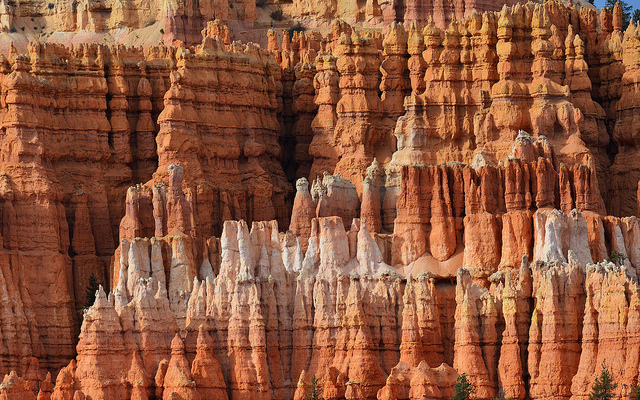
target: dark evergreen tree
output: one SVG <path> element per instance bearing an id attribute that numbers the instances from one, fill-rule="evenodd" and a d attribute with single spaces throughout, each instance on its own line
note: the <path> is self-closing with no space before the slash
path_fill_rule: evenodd
<path id="1" fill-rule="evenodd" d="M 99 284 L 95 275 L 91 274 L 89 278 L 87 288 L 86 288 L 84 308 L 88 308 L 92 306 L 95 302 L 96 294 L 99 288 Z"/>
<path id="2" fill-rule="evenodd" d="M 606 261 L 611 262 L 621 267 L 624 261 L 624 260 L 628 258 L 624 255 L 614 250 L 615 251 L 612 251 L 610 255 L 606 260 Z"/>
<path id="3" fill-rule="evenodd" d="M 615 4 L 619 1 L 622 8 L 622 31 L 624 32 L 628 26 L 631 16 L 632 10 L 633 12 L 633 7 L 623 0 L 605 0 L 605 7 L 606 7 L 613 11 Z"/>
<path id="4" fill-rule="evenodd" d="M 613 376 L 606 365 L 606 361 L 603 361 L 602 365 L 602 369 L 599 376 L 596 379 L 592 387 L 592 391 L 589 396 L 589 400 L 610 400 L 614 398 L 614 394 L 613 392 L 618 384 L 614 383 Z"/>
<path id="5" fill-rule="evenodd" d="M 308 392 L 307 390 L 306 400 L 323 400 L 320 396 L 320 394 L 317 387 L 318 382 L 317 378 L 313 375 L 310 383 L 308 386 Z"/>
<path id="6" fill-rule="evenodd" d="M 457 378 L 456 382 L 453 387 L 454 391 L 454 394 L 451 400 L 475 400 L 475 397 L 473 397 L 475 390 L 473 386 L 467 378 L 465 372 Z"/>

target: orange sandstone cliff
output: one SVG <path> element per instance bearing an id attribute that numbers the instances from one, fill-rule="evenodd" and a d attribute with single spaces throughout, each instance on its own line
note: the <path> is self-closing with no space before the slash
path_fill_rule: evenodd
<path id="1" fill-rule="evenodd" d="M 267 2 L 263 9 L 251 1 L 214 1 L 194 3 L 80 3 L 70 10 L 57 3 L 44 13 L 36 3 L 1 4 L 0 71 L 0 300 L 0 399 L 304 399 L 314 376 L 323 399 L 448 399 L 458 374 L 467 374 L 479 399 L 492 399 L 502 390 L 515 399 L 585 399 L 604 359 L 618 384 L 615 398 L 630 398 L 639 382 L 640 241 L 637 127 L 638 27 L 634 22 L 622 33 L 622 8 L 596 10 L 554 0 L 493 8 L 488 2 L 368 1 L 356 5 L 344 2 Z M 277 6 L 316 31 L 268 29 L 260 25 L 265 11 Z M 64 29 L 31 42 L 32 33 L 11 32 L 27 16 L 40 12 L 37 24 L 57 24 Z M 254 35 L 267 46 L 234 40 Z"/>

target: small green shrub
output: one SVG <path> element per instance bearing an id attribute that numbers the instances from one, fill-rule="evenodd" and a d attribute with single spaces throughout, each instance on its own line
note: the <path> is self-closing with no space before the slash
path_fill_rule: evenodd
<path id="1" fill-rule="evenodd" d="M 267 4 L 267 0 L 256 0 L 256 7 L 260 8 L 264 8 Z"/>
<path id="2" fill-rule="evenodd" d="M 79 317 L 80 321 L 82 321 L 85 311 L 89 309 L 95 302 L 96 297 L 96 293 L 99 289 L 99 284 L 95 275 L 91 274 L 89 278 L 87 286 L 85 292 L 85 300 L 82 308 L 77 310 Z"/>
<path id="3" fill-rule="evenodd" d="M 165 32 L 163 28 L 161 28 L 160 31 L 161 34 L 165 34 L 163 33 Z"/>
<path id="4" fill-rule="evenodd" d="M 89 308 L 95 303 L 96 293 L 99 289 L 99 285 L 96 276 L 92 273 L 89 278 L 88 283 L 85 294 L 85 305 L 84 303 L 85 308 Z"/>
<path id="5" fill-rule="evenodd" d="M 611 262 L 619 266 L 622 265 L 623 261 L 628 258 L 626 256 L 616 251 L 612 251 L 610 255 L 606 260 L 607 262 Z"/>

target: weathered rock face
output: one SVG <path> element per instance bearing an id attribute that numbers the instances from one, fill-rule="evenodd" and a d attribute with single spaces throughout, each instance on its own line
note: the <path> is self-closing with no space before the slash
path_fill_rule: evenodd
<path id="1" fill-rule="evenodd" d="M 480 0 L 465 2 L 454 0 L 439 1 L 427 0 L 409 0 L 402 3 L 386 0 L 375 1 L 370 0 L 365 2 L 354 4 L 350 2 L 338 0 L 330 1 L 306 0 L 295 0 L 291 8 L 285 8 L 293 17 L 300 18 L 311 25 L 321 25 L 335 18 L 340 18 L 351 24 L 359 23 L 369 26 L 399 22 L 408 25 L 414 22 L 425 25 L 431 15 L 437 27 L 444 28 L 449 25 L 452 19 L 462 19 L 475 11 L 479 13 L 486 11 L 499 11 L 503 4 Z M 506 5 L 513 5 L 518 1 L 507 1 Z"/>
<path id="2" fill-rule="evenodd" d="M 612 189 L 621 195 L 611 199 L 611 209 L 617 215 L 634 215 L 634 204 L 631 198 L 636 188 L 632 181 L 639 179 L 640 168 L 636 160 L 638 133 L 637 120 L 638 122 L 637 111 L 638 107 L 637 88 L 630 82 L 636 82 L 640 73 L 640 43 L 637 36 L 638 26 L 631 23 L 625 33 L 623 40 L 619 31 L 613 33 L 609 39 L 609 43 L 611 47 L 615 45 L 619 46 L 617 50 L 618 56 L 621 56 L 624 74 L 622 78 L 621 95 L 617 103 L 618 112 L 613 133 L 613 140 L 620 145 L 620 150 L 616 157 L 612 166 Z"/>
<path id="3" fill-rule="evenodd" d="M 479 399 L 491 399 L 501 388 L 516 399 L 584 397 L 595 371 L 593 361 L 624 354 L 624 368 L 617 367 L 613 374 L 626 385 L 636 384 L 638 366 L 631 322 L 640 318 L 634 304 L 636 293 L 638 218 L 601 217 L 595 210 L 602 205 L 588 189 L 595 181 L 580 164 L 557 175 L 550 160 L 541 157 L 532 163 L 513 157 L 503 169 L 487 167 L 477 170 L 461 165 L 405 169 L 403 187 L 424 187 L 431 196 L 414 193 L 415 209 L 427 209 L 431 217 L 423 241 L 434 258 L 447 255 L 447 241 L 436 242 L 434 233 L 452 238 L 454 249 L 461 249 L 465 268 L 457 269 L 455 286 L 450 275 L 431 271 L 412 275 L 417 264 L 399 271 L 385 263 L 378 244 L 368 228 L 369 219 L 353 219 L 348 232 L 340 216 L 314 217 L 313 198 L 302 180 L 296 206 L 301 236 L 279 233 L 277 222 L 253 222 L 250 230 L 244 221 L 225 221 L 221 237 L 206 239 L 193 235 L 190 203 L 182 187 L 184 170 L 176 165 L 169 166 L 168 187 L 150 193 L 141 186 L 129 189 L 126 214 L 121 223 L 122 240 L 114 258 L 110 296 L 100 288 L 94 305 L 85 312 L 76 359 L 60 373 L 50 398 L 90 397 L 95 399 L 160 397 L 197 399 L 209 396 L 234 399 L 265 397 L 276 399 L 303 398 L 310 376 L 316 376 L 322 397 L 334 399 L 449 398 L 456 375 L 465 372 L 474 385 Z M 592 266 L 593 254 L 607 254 L 607 248 L 629 256 L 619 267 L 606 262 Z M 477 264 L 494 242 L 513 250 L 493 259 L 497 269 Z M 515 228 L 488 241 L 486 229 L 499 229 L 507 215 L 531 230 Z M 14 375 L 16 392 L 38 374 L 36 367 L 24 369 L 24 384 Z M 565 213 L 552 207 L 562 200 L 564 206 L 578 204 L 580 209 Z M 158 231 L 171 233 L 149 239 L 134 236 Z M 521 248 L 528 250 L 518 263 L 512 258 Z M 301 239 L 307 239 L 306 255 L 302 258 Z M 143 209 L 160 218 L 141 218 Z M 621 309 L 628 317 L 616 318 Z M 494 225 L 481 219 L 493 217 Z M 536 261 L 529 265 L 528 254 Z"/>
<path id="4" fill-rule="evenodd" d="M 30 40 L 42 40 L 50 43 L 71 44 L 91 43 L 96 44 L 114 43 L 130 45 L 143 45 L 146 49 L 161 42 L 169 45 L 176 40 L 193 46 L 201 41 L 200 31 L 211 21 L 217 19 L 239 29 L 252 28 L 258 16 L 255 2 L 243 0 L 207 0 L 195 4 L 176 1 L 124 1 L 118 0 L 96 1 L 82 0 L 75 3 L 60 2 L 48 3 L 35 0 L 16 4 L 3 3 L 0 12 L 0 29 L 6 38 L 0 46 L 4 50 L 9 49 L 9 43 L 13 41 L 22 52 Z"/>
<path id="5" fill-rule="evenodd" d="M 352 182 L 337 175 L 330 175 L 325 173 L 322 179 L 315 180 L 311 189 L 311 196 L 316 206 L 316 213 L 318 217 L 338 216 L 342 218 L 346 229 L 350 227 L 353 219 L 358 217 L 359 205 L 359 201 L 355 186 Z"/>
<path id="6" fill-rule="evenodd" d="M 525 6 L 524 11 L 517 6 L 511 9 L 503 9 L 498 20 L 498 43 L 496 48 L 499 59 L 498 68 L 500 79 L 491 89 L 492 105 L 476 119 L 475 123 L 482 127 L 476 134 L 478 143 L 484 151 L 500 159 L 504 155 L 504 141 L 515 138 L 518 129 L 530 129 L 536 137 L 545 134 L 554 148 L 561 149 L 557 154 L 560 161 L 567 163 L 579 162 L 587 164 L 587 143 L 599 154 L 609 141 L 599 136 L 607 136 L 603 126 L 592 128 L 586 132 L 581 131 L 583 116 L 578 105 L 595 110 L 596 115 L 591 118 L 603 118 L 602 114 L 588 97 L 575 104 L 570 102 L 570 86 L 561 86 L 560 77 L 567 75 L 565 82 L 573 85 L 574 94 L 578 95 L 582 89 L 574 74 L 579 73 L 584 77 L 586 67 L 573 62 L 573 41 L 569 38 L 569 46 L 566 50 L 566 71 L 555 59 L 562 59 L 561 30 L 569 24 L 569 14 L 553 14 L 559 10 L 540 5 L 534 8 Z M 533 59 L 529 65 L 517 65 L 514 43 L 517 39 L 513 27 L 517 19 L 522 17 L 523 11 L 526 18 L 531 18 L 531 55 Z M 525 102 L 527 97 L 531 98 L 532 106 L 528 107 Z M 524 72 L 530 67 L 530 77 Z M 606 163 L 599 168 L 609 167 Z M 556 20 L 552 26 L 552 19 Z"/>
<path id="7" fill-rule="evenodd" d="M 399 399 L 440 398 L 449 398 L 453 396 L 453 387 L 457 373 L 450 367 L 443 363 L 439 367 L 431 368 L 424 360 L 414 367 L 401 361 L 397 366 L 393 368 L 388 378 L 385 387 L 379 392 L 378 399 L 382 400 Z"/>
<path id="8" fill-rule="evenodd" d="M 154 122 L 163 109 L 163 98 L 170 84 L 169 71 L 175 64 L 175 47 L 150 47 L 145 54 L 141 48 L 113 47 L 85 44 L 73 47 L 33 42 L 29 45 L 27 55 L 17 55 L 13 47 L 9 59 L 1 58 L 3 130 L 1 171 L 2 175 L 2 240 L 6 269 L 2 271 L 6 284 L 8 321 L 2 335 L 13 342 L 7 355 L 7 368 L 23 373 L 20 359 L 36 356 L 52 371 L 66 364 L 73 355 L 76 330 L 79 326 L 75 311 L 84 308 L 87 283 L 93 275 L 99 283 L 106 284 L 113 275 L 107 271 L 117 243 L 118 232 L 126 238 L 160 236 L 170 233 L 199 234 L 198 222 L 210 232 L 222 226 L 211 227 L 213 208 L 209 200 L 205 211 L 197 204 L 212 192 L 183 191 L 178 172 L 164 184 L 140 186 L 127 192 L 125 188 L 133 182 L 149 180 L 158 168 L 158 155 L 155 137 L 160 127 Z M 266 151 L 274 160 L 264 162 L 266 171 L 251 159 L 239 179 L 245 180 L 244 187 L 251 191 L 250 199 L 268 195 L 271 176 L 277 176 L 276 206 L 257 200 L 257 219 L 270 219 L 280 215 L 288 222 L 283 191 L 289 190 L 278 161 L 279 151 L 276 141 L 278 126 L 276 121 L 272 141 L 243 141 L 244 155 L 258 156 Z M 246 57 L 236 49 L 234 54 L 243 59 L 247 79 L 254 79 L 260 87 L 273 88 L 278 80 L 278 66 L 257 49 L 255 57 Z M 243 130 L 251 137 L 275 120 L 274 111 Z M 236 199 L 223 196 L 226 203 L 224 218 L 231 219 L 240 207 Z M 262 100 L 275 102 L 273 89 Z M 250 64 L 261 57 L 263 63 L 259 66 Z M 221 49 L 223 58 L 228 51 Z M 118 223 L 124 213 L 127 217 Z"/>
<path id="9" fill-rule="evenodd" d="M 122 375 L 125 367 L 130 364 L 127 359 L 127 351 L 124 338 L 120 333 L 121 327 L 117 312 L 106 296 L 104 290 L 100 289 L 97 294 L 95 303 L 89 310 L 84 318 L 82 331 L 77 348 L 78 353 L 77 366 L 75 377 L 80 389 L 87 396 L 98 399 L 119 398 L 124 398 L 127 394 L 124 386 L 120 384 L 119 379 Z"/>
<path id="10" fill-rule="evenodd" d="M 185 185 L 194 218 L 192 225 L 196 235 L 206 237 L 219 232 L 223 221 L 227 219 L 264 220 L 278 219 L 282 226 L 288 226 L 290 205 L 285 200 L 291 190 L 280 165 L 280 150 L 277 139 L 280 127 L 277 118 L 276 84 L 280 70 L 272 55 L 252 44 L 247 45 L 233 44 L 228 51 L 219 37 L 206 36 L 195 52 L 182 48 L 177 51 L 177 71 L 171 73 L 171 86 L 165 96 L 165 107 L 158 119 L 160 130 L 156 139 L 158 146 L 158 169 L 154 175 L 155 182 L 166 181 L 170 164 L 178 164 L 185 168 Z M 216 87 L 215 95 L 210 91 Z"/>
<path id="11" fill-rule="evenodd" d="M 297 167 L 295 174 L 296 178 L 306 177 L 310 177 L 311 168 L 313 163 L 313 159 L 310 155 L 309 151 L 309 147 L 313 138 L 312 123 L 316 115 L 317 106 L 314 101 L 315 93 L 313 81 L 316 74 L 315 61 L 315 48 L 310 51 L 303 53 L 302 59 L 295 67 L 295 83 L 292 88 L 292 94 L 293 98 L 292 111 L 296 117 L 295 123 L 293 129 L 295 136 L 295 146 L 293 152 L 294 160 Z M 311 42 L 310 37 L 305 40 Z M 300 51 L 305 49 L 297 49 Z"/>
<path id="12" fill-rule="evenodd" d="M 596 12 L 552 2 L 505 7 L 498 13 L 473 14 L 489 4 L 405 2 L 403 10 L 386 1 L 317 6 L 324 19 L 339 15 L 373 26 L 387 24 L 384 34 L 362 31 L 336 19 L 327 38 L 316 32 L 284 34 L 280 45 L 275 30 L 268 32 L 268 50 L 230 40 L 240 25 L 247 27 L 258 17 L 254 1 L 217 1 L 166 5 L 80 4 L 61 24 L 89 31 L 141 28 L 153 18 L 165 24 L 164 40 L 175 44 L 142 49 L 121 46 L 25 44 L 0 60 L 0 225 L 0 307 L 0 373 L 7 373 L 0 398 L 34 398 L 68 399 L 229 398 L 303 399 L 314 375 L 324 399 L 449 399 L 457 373 L 467 373 L 481 399 L 493 398 L 501 388 L 516 399 L 586 398 L 602 360 L 620 360 L 612 369 L 622 398 L 638 383 L 638 293 L 640 226 L 637 218 L 638 168 L 636 159 L 638 26 L 621 33 L 621 10 Z M 94 304 L 83 313 L 79 341 L 74 342 L 88 282 L 92 275 L 110 291 L 99 290 Z M 1 24 L 12 13 L 0 3 Z M 290 184 L 299 177 L 295 198 Z"/>
<path id="13" fill-rule="evenodd" d="M 199 398 L 214 394 L 235 399 L 259 396 L 281 399 L 304 396 L 309 376 L 318 376 L 318 388 L 325 398 L 404 399 L 449 398 L 456 375 L 465 372 L 475 386 L 478 398 L 489 399 L 501 388 L 515 398 L 560 398 L 585 395 L 594 375 L 595 361 L 624 354 L 622 365 L 613 369 L 617 380 L 634 385 L 638 369 L 632 322 L 640 318 L 634 305 L 638 284 L 626 273 L 631 266 L 619 267 L 605 263 L 588 267 L 585 278 L 584 264 L 572 249 L 588 247 L 586 236 L 583 244 L 571 244 L 566 261 L 556 258 L 529 264 L 525 257 L 517 267 L 492 274 L 487 288 L 465 268 L 458 271 L 456 286 L 427 274 L 403 277 L 383 262 L 375 241 L 362 222 L 354 240 L 349 240 L 340 218 L 313 218 L 308 249 L 304 259 L 286 256 L 293 251 L 285 235 L 277 233 L 277 223 L 254 223 L 251 230 L 242 222 L 228 221 L 217 247 L 185 236 L 166 237 L 162 245 L 155 239 L 123 240 L 119 250 L 130 249 L 126 264 L 120 264 L 117 283 L 108 299 L 101 288 L 94 305 L 86 313 L 78 348 L 78 362 L 60 374 L 54 393 L 82 393 L 93 398 L 134 398 L 134 393 L 154 393 L 168 399 L 176 392 L 185 398 Z M 176 256 L 190 266 L 202 262 L 200 271 L 185 275 L 175 271 Z M 547 237 L 554 236 L 553 227 L 546 223 Z M 174 287 L 182 287 L 175 298 L 171 294 Z M 169 280 L 162 275 L 170 263 Z M 154 250 L 172 242 L 171 249 Z M 628 318 L 616 318 L 621 309 Z M 555 365 L 562 365 L 562 374 L 558 374 Z M 300 381 L 297 389 L 290 383 Z"/>
<path id="14" fill-rule="evenodd" d="M 340 77 L 340 98 L 335 109 L 338 117 L 334 133 L 336 144 L 336 149 L 340 157 L 335 167 L 335 173 L 351 181 L 361 194 L 364 173 L 373 160 L 376 150 L 389 148 L 385 143 L 383 132 L 379 131 L 378 123 L 381 117 L 382 103 L 377 93 L 380 63 L 377 50 L 373 36 L 361 36 L 357 34 L 350 36 L 341 36 L 334 53 L 338 53 L 337 66 Z"/>
<path id="15" fill-rule="evenodd" d="M 15 303 L 10 313 L 29 320 L 30 345 L 19 345 L 23 356 L 37 355 L 51 369 L 64 365 L 73 354 L 77 323 L 76 310 L 84 307 L 86 286 L 92 274 L 101 283 L 107 282 L 106 267 L 115 249 L 114 220 L 122 215 L 123 184 L 128 185 L 136 178 L 150 178 L 156 156 L 153 141 L 155 126 L 151 118 L 153 92 L 162 91 L 162 76 L 150 77 L 151 72 L 163 74 L 172 63 L 171 51 L 158 47 L 146 58 L 140 49 L 86 45 L 70 48 L 52 44 L 30 43 L 27 56 L 11 54 L 12 60 L 2 59 L 2 91 L 6 100 L 2 103 L 3 129 L 6 133 L 2 141 L 3 238 L 7 268 L 4 272 L 8 293 Z M 7 334 L 16 328 L 6 329 Z"/>
<path id="16" fill-rule="evenodd" d="M 403 167 L 401 171 L 402 183 L 396 206 L 396 215 L 393 232 L 392 264 L 406 266 L 415 272 L 426 269 L 440 275 L 454 275 L 456 270 L 463 266 L 486 278 L 498 269 L 517 267 L 523 254 L 536 260 L 566 259 L 568 249 L 573 249 L 584 264 L 602 260 L 607 254 L 599 238 L 603 238 L 603 203 L 597 192 L 597 181 L 593 170 L 579 163 L 571 167 L 561 163 L 558 174 L 550 159 L 541 157 L 527 162 L 527 153 L 536 154 L 521 143 L 529 138 L 521 135 L 513 146 L 512 155 L 501 167 L 481 166 L 476 168 L 455 163 L 431 167 Z M 554 207 L 562 208 L 565 212 L 551 211 Z M 550 251 L 556 251 L 554 255 L 547 257 Z M 553 222 L 546 218 L 555 215 Z M 550 231 L 558 232 L 548 237 Z M 387 209 L 382 209 L 383 217 Z"/>
<path id="17" fill-rule="evenodd" d="M 215 399 L 226 400 L 228 399 L 225 382 L 219 362 L 213 356 L 213 342 L 203 325 L 200 325 L 197 341 L 197 351 L 195 359 L 193 360 L 191 374 L 196 385 L 203 398 L 208 399 Z"/>
<path id="18" fill-rule="evenodd" d="M 304 260 L 288 258 L 287 242 L 278 232 L 276 223 L 254 223 L 250 233 L 245 223 L 228 221 L 216 250 L 194 238 L 186 236 L 168 236 L 163 239 L 124 239 L 119 249 L 120 261 L 113 266 L 117 274 L 109 300 L 100 289 L 95 305 L 87 311 L 78 348 L 78 366 L 72 374 L 76 389 L 93 398 L 124 398 L 136 387 L 157 393 L 148 376 L 156 376 L 155 385 L 161 384 L 164 398 L 169 398 L 173 392 L 192 398 L 228 388 L 231 398 L 246 398 L 260 393 L 273 398 L 287 398 L 292 391 L 290 383 L 301 371 L 292 368 L 300 362 L 302 369 L 312 371 L 321 366 L 332 365 L 349 380 L 363 383 L 354 389 L 372 399 L 384 384 L 388 368 L 396 364 L 393 340 L 386 330 L 395 325 L 395 308 L 398 273 L 383 262 L 374 240 L 362 225 L 351 248 L 341 219 L 334 217 L 313 219 L 309 249 Z M 315 335 L 325 335 L 328 326 L 332 334 L 325 337 L 333 343 L 324 353 L 321 347 L 309 353 L 307 358 L 300 358 L 300 352 L 312 348 L 314 326 L 319 328 Z M 383 364 L 376 358 L 381 331 L 380 313 L 386 314 L 384 345 L 391 358 Z M 303 303 L 311 305 L 323 301 L 329 308 L 314 317 Z M 113 363 L 130 365 L 133 371 L 111 367 L 106 364 L 113 352 L 123 359 Z M 302 320 L 311 328 L 307 343 L 300 337 Z M 169 357 L 170 348 L 171 359 L 165 371 L 161 369 L 161 359 Z M 301 303 L 293 300 L 296 292 L 308 297 Z M 172 337 L 179 328 L 184 332 L 183 337 Z M 318 358 L 330 360 L 330 364 L 316 363 Z M 373 296 L 370 302 L 363 300 L 362 295 Z M 210 264 L 213 259 L 216 266 L 215 274 Z M 198 271 L 192 268 L 197 264 L 203 265 Z M 341 309 L 339 319 L 332 314 Z M 131 376 L 139 377 L 134 383 Z"/>
<path id="19" fill-rule="evenodd" d="M 314 78 L 315 97 L 314 102 L 318 107 L 316 115 L 312 122 L 311 126 L 313 133 L 313 138 L 309 147 L 309 154 L 314 158 L 309 177 L 312 179 L 326 172 L 331 173 L 335 168 L 338 158 L 335 142 L 334 131 L 337 121 L 336 107 L 339 97 L 339 77 L 337 72 L 336 59 L 331 53 L 320 52 L 315 60 L 317 73 Z"/>

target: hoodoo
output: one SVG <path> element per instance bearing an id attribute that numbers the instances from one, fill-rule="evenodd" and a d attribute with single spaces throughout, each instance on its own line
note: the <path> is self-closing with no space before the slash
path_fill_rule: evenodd
<path id="1" fill-rule="evenodd" d="M 582 0 L 545 2 L 430 0 L 266 0 L 55 2 L 0 2 L 0 374 L 0 400 L 245 400 L 304 400 L 314 394 L 326 400 L 450 400 L 462 373 L 480 400 L 506 396 L 516 400 L 587 399 L 605 362 L 615 385 L 614 399 L 633 399 L 640 384 L 640 99 L 640 24 L 627 20 L 625 4 L 599 10 Z"/>

